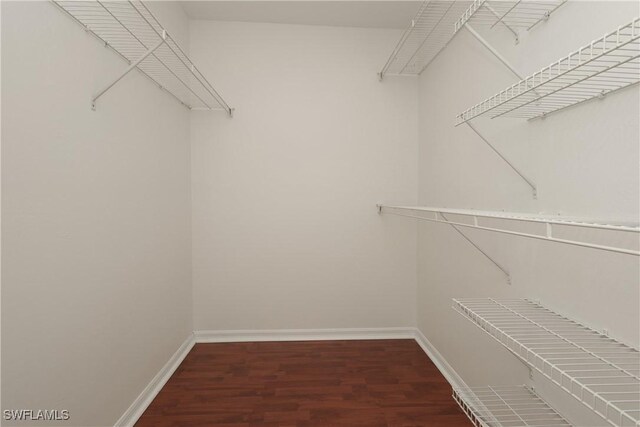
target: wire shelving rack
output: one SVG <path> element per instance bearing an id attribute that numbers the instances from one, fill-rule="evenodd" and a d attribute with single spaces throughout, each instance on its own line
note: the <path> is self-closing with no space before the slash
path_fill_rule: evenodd
<path id="1" fill-rule="evenodd" d="M 78 1 L 52 0 L 52 2 L 65 12 L 92 34 L 123 58 L 130 65 L 126 71 L 92 98 L 92 107 L 95 108 L 95 101 L 130 71 L 136 69 L 190 110 L 225 110 L 230 116 L 233 110 L 198 69 L 176 42 L 166 31 L 142 1 L 137 0 L 127 1 Z"/>
<path id="2" fill-rule="evenodd" d="M 474 118 L 487 114 L 492 118 L 507 117 L 534 119 L 610 93 L 640 82 L 640 17 L 605 35 L 493 96 L 459 114 L 457 124 L 462 124 Z"/>
<path id="3" fill-rule="evenodd" d="M 603 334 L 553 312 L 536 303 L 524 299 L 500 300 L 487 298 L 453 300 L 453 308 L 491 336 L 526 364 L 540 373 L 614 426 L 640 426 L 640 352 Z"/>
<path id="4" fill-rule="evenodd" d="M 453 388 L 453 397 L 476 427 L 526 427 L 530 426 L 543 427 L 571 427 L 572 425 L 538 396 L 532 388 L 525 386 L 486 386 L 484 387 L 462 388 Z"/>
<path id="5" fill-rule="evenodd" d="M 473 2 L 465 0 L 450 1 L 444 0 L 429 0 L 423 2 L 415 17 L 405 31 L 379 74 L 380 80 L 386 75 L 419 75 L 448 43 L 454 35 L 454 23 L 464 11 Z"/>
<path id="6" fill-rule="evenodd" d="M 540 0 L 534 1 L 530 0 L 510 1 L 475 0 L 455 23 L 455 32 L 459 31 L 466 23 L 477 24 L 481 26 L 488 26 L 492 28 L 498 25 L 503 25 L 518 37 L 518 30 L 530 30 L 541 22 L 547 20 L 551 14 L 558 8 L 564 4 L 567 0 Z"/>
<path id="7" fill-rule="evenodd" d="M 640 256 L 640 251 L 635 248 L 631 248 L 626 245 L 613 246 L 597 244 L 590 241 L 581 232 L 579 236 L 569 238 L 562 238 L 557 235 L 558 228 L 565 227 L 614 231 L 628 233 L 640 234 L 640 228 L 637 223 L 607 221 L 546 215 L 536 215 L 524 213 L 497 212 L 466 209 L 458 209 L 381 205 L 377 205 L 379 212 L 421 220 L 448 224 L 458 227 L 471 228 L 529 238 L 590 248 L 631 255 Z M 542 228 L 540 234 L 529 232 L 517 231 L 507 225 L 494 220 L 503 220 L 509 223 L 515 221 L 541 224 Z M 446 215 L 456 215 L 468 218 L 467 222 L 449 219 Z M 638 242 L 636 237 L 633 242 Z M 582 240 L 577 239 L 584 236 Z"/>

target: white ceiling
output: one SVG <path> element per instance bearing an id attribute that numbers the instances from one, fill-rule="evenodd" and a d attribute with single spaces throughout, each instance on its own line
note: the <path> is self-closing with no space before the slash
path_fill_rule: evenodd
<path id="1" fill-rule="evenodd" d="M 420 6 L 421 1 L 369 1 L 363 0 L 345 1 L 250 1 L 234 0 L 236 1 L 181 1 L 183 7 L 190 19 L 200 19 L 224 21 L 258 22 L 314 25 L 404 29 L 408 26 Z"/>

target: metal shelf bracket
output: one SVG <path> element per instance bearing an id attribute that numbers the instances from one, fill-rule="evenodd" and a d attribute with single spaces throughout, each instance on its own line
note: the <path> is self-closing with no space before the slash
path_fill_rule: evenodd
<path id="1" fill-rule="evenodd" d="M 469 128 L 486 144 L 514 171 L 525 181 L 527 185 L 531 187 L 533 198 L 537 199 L 537 186 L 517 168 L 488 141 L 469 121 L 465 121 Z M 518 78 L 522 79 L 522 77 L 514 67 L 495 49 L 466 22 L 464 26 L 477 40 Z"/>
<path id="2" fill-rule="evenodd" d="M 138 67 L 141 62 L 143 61 L 166 42 L 167 33 L 163 29 L 162 34 L 161 41 L 154 46 L 149 49 L 138 59 L 134 62 L 119 76 L 104 88 L 95 95 L 92 99 L 91 104 L 91 108 L 95 111 L 96 107 L 96 103 L 99 98 L 116 84 L 130 72 Z M 105 41 L 105 48 L 107 45 Z"/>
<path id="3" fill-rule="evenodd" d="M 468 22 L 477 23 L 492 29 L 499 25 L 501 25 L 514 35 L 516 45 L 519 43 L 521 31 L 529 31 L 541 22 L 547 21 L 552 13 L 568 0 L 548 0 L 544 1 L 528 0 L 474 0 L 470 6 L 455 23 L 455 30 L 456 32 Z"/>
<path id="4" fill-rule="evenodd" d="M 504 18 L 513 8 L 513 7 L 508 11 L 502 15 L 500 15 L 490 6 L 485 2 L 481 6 L 486 8 L 492 14 L 499 19 L 490 27 L 492 28 L 499 23 L 500 23 L 511 32 L 514 36 L 515 44 L 519 44 L 520 39 L 519 37 L 519 33 L 505 22 Z M 467 26 L 467 24 L 464 25 Z"/>
<path id="5" fill-rule="evenodd" d="M 469 122 L 465 122 L 472 131 L 488 146 L 519 176 L 520 176 L 531 189 L 533 198 L 537 199 L 538 194 L 536 185 L 528 178 L 512 163 L 503 155 Z"/>
<path id="6" fill-rule="evenodd" d="M 453 224 L 448 224 L 456 231 L 470 244 L 475 248 L 498 268 L 505 276 L 506 281 L 508 285 L 512 284 L 511 276 L 509 272 L 500 264 L 496 261 L 483 250 L 455 225 Z M 449 223 L 448 218 L 444 214 L 440 212 L 439 214 L 445 222 Z M 435 216 L 437 221 L 438 217 L 438 213 L 436 213 Z"/>
<path id="7" fill-rule="evenodd" d="M 426 220 L 434 222 L 445 223 L 449 225 L 462 237 L 471 245 L 475 248 L 504 274 L 507 284 L 511 285 L 512 283 L 511 276 L 507 269 L 502 266 L 501 264 L 496 261 L 474 242 L 458 227 L 456 223 L 452 222 L 441 212 L 434 212 L 434 218 L 428 218 L 405 214 L 401 214 L 396 212 L 390 212 L 394 215 L 401 216 L 423 220 Z M 382 204 L 376 204 L 378 214 L 382 214 L 385 206 Z M 477 217 L 475 220 L 477 226 Z"/>
<path id="8" fill-rule="evenodd" d="M 522 77 L 518 71 L 488 42 L 469 24 L 465 22 L 464 28 L 468 30 L 470 34 L 471 34 L 491 53 L 501 62 L 513 73 L 520 79 L 522 79 Z"/>

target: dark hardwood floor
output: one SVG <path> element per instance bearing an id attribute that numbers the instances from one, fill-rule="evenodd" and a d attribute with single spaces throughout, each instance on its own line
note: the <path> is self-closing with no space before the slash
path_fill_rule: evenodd
<path id="1" fill-rule="evenodd" d="M 371 340 L 365 341 L 258 342 L 252 343 L 197 344 L 192 350 L 137 423 L 135 427 L 192 426 L 372 426 L 398 426 L 464 427 L 472 426 L 452 398 L 450 386 L 414 340 Z"/>

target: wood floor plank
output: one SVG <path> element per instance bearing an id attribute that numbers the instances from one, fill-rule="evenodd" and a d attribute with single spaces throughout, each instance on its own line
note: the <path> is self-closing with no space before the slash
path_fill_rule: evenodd
<path id="1" fill-rule="evenodd" d="M 196 344 L 191 351 L 136 424 L 136 427 L 197 427 L 316 426 L 419 427 L 468 427 L 472 425 L 451 397 L 451 387 L 414 340 L 361 340 L 355 341 L 327 341 Z"/>

